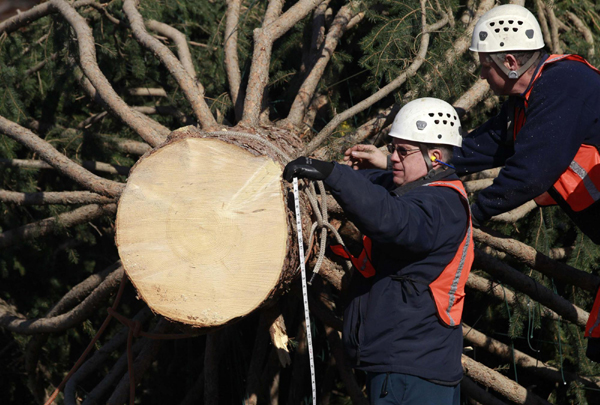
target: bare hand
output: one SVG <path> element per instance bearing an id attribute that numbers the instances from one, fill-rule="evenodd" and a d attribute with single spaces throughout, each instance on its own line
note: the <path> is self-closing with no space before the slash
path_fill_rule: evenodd
<path id="1" fill-rule="evenodd" d="M 345 150 L 344 163 L 350 166 L 355 170 L 372 168 L 385 170 L 387 167 L 387 155 L 373 145 L 369 145 L 359 144 Z"/>

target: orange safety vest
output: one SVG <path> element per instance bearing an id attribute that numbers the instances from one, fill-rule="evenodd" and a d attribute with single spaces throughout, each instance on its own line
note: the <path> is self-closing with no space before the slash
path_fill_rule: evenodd
<path id="1" fill-rule="evenodd" d="M 454 257 L 437 278 L 428 285 L 434 300 L 440 320 L 447 326 L 456 326 L 460 325 L 464 304 L 465 293 L 464 289 L 474 258 L 474 248 L 472 234 L 472 227 L 470 211 L 467 194 L 461 180 L 443 180 L 425 184 L 427 186 L 450 187 L 459 193 L 463 199 L 468 215 L 468 226 L 467 231 Z M 335 254 L 350 260 L 358 271 L 366 278 L 374 276 L 376 272 L 371 261 L 372 242 L 369 237 L 363 235 L 363 250 L 357 259 L 342 245 L 329 246 Z"/>
<path id="2" fill-rule="evenodd" d="M 600 198 L 600 155 L 597 146 L 582 144 L 570 165 L 554 184 L 553 188 L 565 201 L 574 212 L 579 212 L 589 207 Z M 514 112 L 515 122 L 512 139 L 516 139 L 518 133 L 524 125 L 526 120 L 525 110 L 528 106 L 533 86 L 542 73 L 544 68 L 550 64 L 563 60 L 570 60 L 584 63 L 599 74 L 600 72 L 579 55 L 550 55 L 539 69 L 524 97 L 524 103 L 525 109 L 516 106 Z M 534 199 L 537 204 L 541 206 L 553 205 L 557 204 L 547 191 Z"/>

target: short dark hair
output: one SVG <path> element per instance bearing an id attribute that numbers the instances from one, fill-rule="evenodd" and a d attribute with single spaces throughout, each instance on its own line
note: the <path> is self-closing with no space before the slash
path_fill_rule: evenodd
<path id="1" fill-rule="evenodd" d="M 495 52 L 492 54 L 497 55 L 502 59 L 505 59 L 506 55 L 510 54 L 513 55 L 519 64 L 519 66 L 522 66 L 530 60 L 540 50 L 536 50 L 532 51 L 517 51 Z M 486 56 L 486 60 L 490 60 L 489 54 L 485 54 Z M 537 59 L 541 59 L 542 53 L 540 52 Z"/>
<path id="2" fill-rule="evenodd" d="M 442 153 L 442 159 L 445 163 L 449 163 L 452 161 L 453 155 L 453 147 L 452 145 L 442 144 L 425 144 L 427 148 L 428 152 L 435 149 L 439 149 Z"/>

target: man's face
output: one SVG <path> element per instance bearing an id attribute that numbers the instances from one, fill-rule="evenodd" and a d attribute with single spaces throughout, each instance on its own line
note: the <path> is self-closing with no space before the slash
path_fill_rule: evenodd
<path id="1" fill-rule="evenodd" d="M 480 77 L 486 80 L 490 86 L 493 92 L 497 95 L 508 95 L 507 89 L 508 79 L 504 74 L 492 60 L 483 53 L 477 53 L 480 61 Z"/>
<path id="2" fill-rule="evenodd" d="M 427 167 L 422 154 L 419 148 L 419 144 L 415 142 L 394 138 L 392 145 L 396 148 L 392 154 L 391 158 L 393 170 L 393 182 L 399 187 L 419 179 L 427 174 Z M 405 154 L 407 156 L 401 156 Z"/>

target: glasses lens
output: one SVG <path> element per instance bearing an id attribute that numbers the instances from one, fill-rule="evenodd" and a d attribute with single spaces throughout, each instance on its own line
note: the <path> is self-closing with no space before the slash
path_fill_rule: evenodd
<path id="1" fill-rule="evenodd" d="M 401 146 L 397 146 L 393 144 L 388 144 L 387 146 L 389 153 L 393 154 L 395 150 L 397 152 L 399 156 L 406 157 L 408 153 L 408 150 Z"/>

